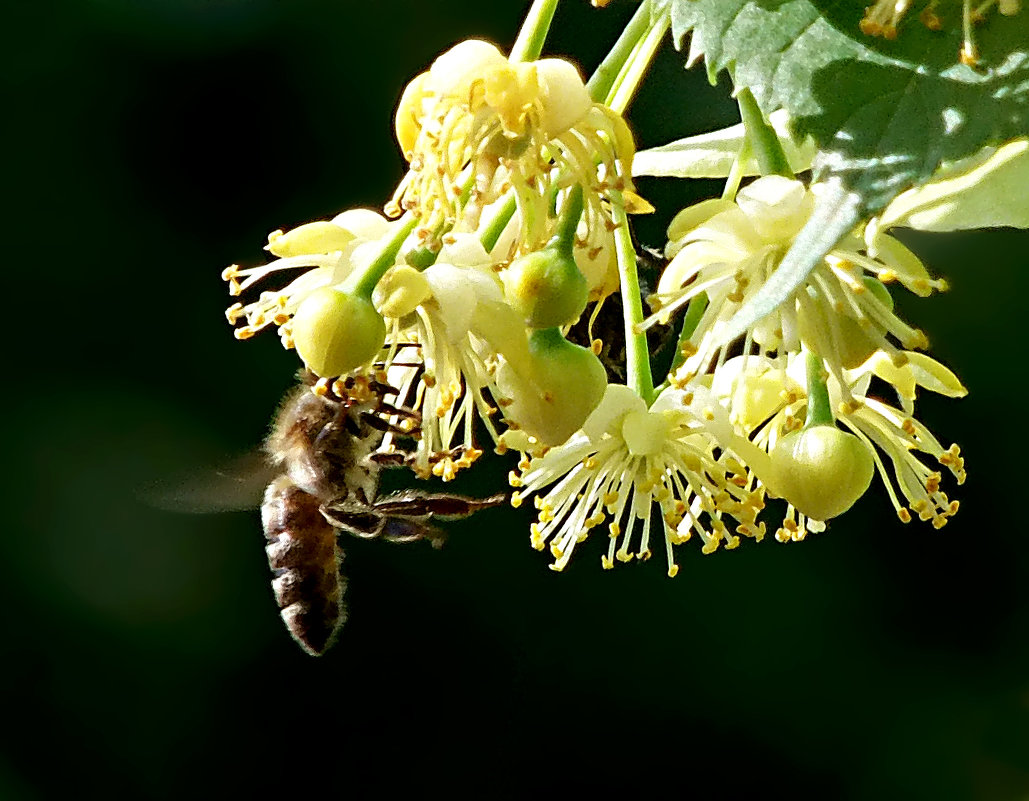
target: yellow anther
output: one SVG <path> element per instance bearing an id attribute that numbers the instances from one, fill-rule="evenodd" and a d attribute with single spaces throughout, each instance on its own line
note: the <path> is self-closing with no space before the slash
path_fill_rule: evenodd
<path id="1" fill-rule="evenodd" d="M 615 563 L 606 555 L 602 555 L 601 560 L 603 569 L 608 570 L 613 569 Z"/>
<path id="2" fill-rule="evenodd" d="M 616 558 L 620 561 L 624 563 L 630 562 L 634 557 L 633 553 L 623 550 L 619 550 L 616 554 Z"/>
<path id="3" fill-rule="evenodd" d="M 519 487 L 523 486 L 523 482 L 520 475 L 513 470 L 508 472 L 508 482 L 510 486 L 515 487 Z"/>
<path id="4" fill-rule="evenodd" d="M 226 319 L 230 324 L 234 325 L 241 316 L 246 316 L 241 303 L 237 302 L 228 308 L 225 312 Z"/>
<path id="5" fill-rule="evenodd" d="M 678 574 L 679 570 L 679 566 L 673 563 L 669 566 L 667 574 L 669 578 L 674 578 Z"/>
<path id="6" fill-rule="evenodd" d="M 251 338 L 255 334 L 255 330 L 248 326 L 244 326 L 233 330 L 234 335 L 237 340 L 245 340 Z"/>

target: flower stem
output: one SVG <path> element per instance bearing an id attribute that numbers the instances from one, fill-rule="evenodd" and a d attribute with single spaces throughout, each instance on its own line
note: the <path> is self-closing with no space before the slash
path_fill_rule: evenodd
<path id="1" fill-rule="evenodd" d="M 644 321 L 637 269 L 636 254 L 632 241 L 626 213 L 621 192 L 611 190 L 612 213 L 615 225 L 614 236 L 623 308 L 626 348 L 627 383 L 649 406 L 654 396 L 654 388 L 646 332 L 638 331 L 636 327 Z"/>
<path id="2" fill-rule="evenodd" d="M 795 177 L 775 130 L 766 122 L 749 88 L 744 88 L 737 93 L 737 100 L 746 132 L 746 138 L 756 157 L 762 175 L 778 175 L 790 178 Z"/>
<path id="3" fill-rule="evenodd" d="M 507 194 L 502 207 L 496 212 L 480 235 L 480 241 L 484 248 L 488 252 L 492 251 L 514 214 L 517 207 L 516 195 L 513 190 Z"/>
<path id="4" fill-rule="evenodd" d="M 675 354 L 668 374 L 673 374 L 686 361 L 686 354 L 684 348 L 689 342 L 709 304 L 707 293 L 701 293 L 690 301 L 682 321 L 682 325 L 679 335 Z"/>
<path id="5" fill-rule="evenodd" d="M 556 232 L 551 242 L 570 256 L 572 254 L 576 232 L 584 208 L 583 190 L 581 184 L 575 184 L 571 189 L 563 208 L 556 227 Z"/>
<path id="6" fill-rule="evenodd" d="M 835 419 L 832 412 L 825 371 L 821 357 L 810 351 L 805 351 L 806 362 L 807 404 L 807 413 L 804 428 L 820 425 L 835 425 Z"/>
<path id="7" fill-rule="evenodd" d="M 539 58 L 559 0 L 535 0 L 524 21 L 521 29 L 512 48 L 509 58 L 510 62 L 523 62 L 534 61 Z"/>
<path id="8" fill-rule="evenodd" d="M 417 225 L 418 218 L 412 215 L 404 215 L 393 236 L 385 243 L 381 252 L 362 272 L 351 274 L 340 289 L 345 292 L 369 298 L 379 280 L 386 271 L 396 263 L 397 256 L 405 241 Z"/>
<path id="9" fill-rule="evenodd" d="M 592 98 L 600 103 L 606 100 L 615 84 L 619 75 L 639 42 L 645 35 L 651 24 L 650 0 L 644 0 L 608 54 L 586 84 Z"/>
<path id="10" fill-rule="evenodd" d="M 750 158 L 752 154 L 752 149 L 749 137 L 744 137 L 743 143 L 732 164 L 728 173 L 721 197 L 726 200 L 733 200 L 738 192 L 741 182 L 744 176 L 746 163 Z"/>
<path id="11" fill-rule="evenodd" d="M 619 114 L 624 113 L 640 84 L 670 25 L 670 17 L 668 13 L 663 13 L 656 20 L 652 20 L 646 34 L 634 47 L 607 96 L 606 104 Z"/>

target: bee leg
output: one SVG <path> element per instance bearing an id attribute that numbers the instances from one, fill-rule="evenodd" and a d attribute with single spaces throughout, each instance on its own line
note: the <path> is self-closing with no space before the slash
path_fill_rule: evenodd
<path id="1" fill-rule="evenodd" d="M 507 494 L 499 494 L 482 499 L 447 493 L 426 493 L 414 490 L 408 490 L 395 493 L 375 501 L 373 507 L 379 513 L 387 517 L 397 516 L 429 518 L 436 517 L 446 520 L 460 519 L 481 510 L 504 504 L 508 499 Z"/>
<path id="2" fill-rule="evenodd" d="M 410 455 L 405 453 L 397 452 L 378 452 L 368 455 L 368 460 L 378 465 L 385 467 L 402 467 L 407 465 L 410 461 Z"/>
<path id="3" fill-rule="evenodd" d="M 387 541 L 400 543 L 411 542 L 424 539 L 429 541 L 433 548 L 437 549 L 443 546 L 446 536 L 443 531 L 423 520 L 411 517 L 398 517 L 385 518 L 381 534 L 382 538 Z"/>
<path id="4" fill-rule="evenodd" d="M 387 433 L 391 433 L 402 436 L 410 436 L 412 432 L 404 429 L 391 423 L 387 420 L 370 413 L 367 413 L 362 416 L 362 421 L 367 424 L 370 428 Z"/>
<path id="5" fill-rule="evenodd" d="M 384 515 L 373 506 L 345 502 L 337 505 L 324 504 L 320 512 L 331 525 L 362 539 L 373 539 L 380 538 L 386 541 L 403 543 L 426 539 L 435 547 L 440 547 L 445 537 L 444 533 L 427 522 L 428 515 L 412 515 L 406 511 L 397 513 L 393 516 Z"/>

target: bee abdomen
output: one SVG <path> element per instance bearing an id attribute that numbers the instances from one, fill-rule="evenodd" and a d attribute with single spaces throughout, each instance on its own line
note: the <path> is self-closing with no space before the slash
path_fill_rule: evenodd
<path id="1" fill-rule="evenodd" d="M 344 621 L 343 593 L 345 586 L 339 570 L 342 555 L 337 543 L 337 532 L 322 516 L 318 499 L 297 487 L 287 476 L 282 476 L 269 484 L 262 507 L 262 520 L 268 544 L 266 548 L 269 564 L 276 576 L 272 583 L 274 594 L 287 629 L 305 651 L 313 655 L 320 655 L 328 648 Z"/>

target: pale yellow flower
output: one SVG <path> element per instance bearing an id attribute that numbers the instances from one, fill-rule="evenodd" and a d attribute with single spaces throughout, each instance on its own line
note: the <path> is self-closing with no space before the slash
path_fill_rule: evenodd
<path id="1" fill-rule="evenodd" d="M 510 482 L 517 488 L 511 502 L 517 506 L 531 494 L 540 516 L 532 528 L 532 545 L 541 550 L 548 544 L 555 559 L 552 568 L 563 570 L 577 544 L 585 540 L 591 530 L 608 521 L 608 549 L 601 562 L 608 569 L 618 561 L 650 558 L 655 518 L 659 523 L 670 577 L 679 572 L 672 548 L 696 534 L 708 554 L 722 545 L 735 549 L 742 535 L 761 539 L 765 528 L 755 520 L 763 504 L 762 494 L 741 464 L 720 448 L 706 427 L 705 420 L 691 408 L 692 395 L 673 388 L 665 390 L 649 409 L 634 391 L 624 386 L 612 384 L 581 430 L 563 444 L 531 458 L 524 456 Z"/>
<path id="2" fill-rule="evenodd" d="M 707 371 L 718 355 L 725 353 L 723 329 L 743 303 L 760 293 L 812 212 L 815 196 L 800 181 L 766 175 L 741 190 L 735 201 L 709 200 L 682 211 L 669 225 L 668 265 L 651 300 L 656 311 L 643 325 L 664 321 L 696 297 L 705 296 L 709 302 L 687 346 L 686 359 L 675 380 L 681 384 Z M 876 259 L 866 254 L 864 241 L 854 234 L 843 239 L 813 270 L 791 299 L 760 319 L 747 334 L 746 352 L 754 345 L 767 354 L 800 352 L 802 344 L 822 357 L 831 373 L 842 381 L 842 370 L 856 367 L 879 349 L 895 357 L 901 350 L 927 347 L 926 336 L 897 318 L 884 285 L 898 282 L 922 297 L 947 286 L 944 281 L 932 279 L 914 254 L 895 239 L 881 234 Z"/>
<path id="3" fill-rule="evenodd" d="M 454 46 L 406 88 L 396 113 L 397 139 L 411 167 L 387 208 L 392 213 L 408 210 L 419 216 L 421 228 L 429 238 L 456 225 L 462 216 L 471 215 L 474 228 L 479 210 L 511 191 L 517 196 L 522 234 L 518 239 L 524 250 L 535 250 L 548 236 L 546 225 L 553 189 L 579 183 L 585 191 L 586 219 L 592 226 L 601 224 L 610 217 L 604 207 L 609 189 L 632 190 L 631 164 L 635 149 L 631 133 L 621 116 L 590 98 L 578 70 L 569 62 L 555 58 L 523 63 L 510 62 L 493 44 L 471 39 Z"/>
<path id="4" fill-rule="evenodd" d="M 918 387 L 949 397 L 964 397 L 966 390 L 950 370 L 924 354 L 907 352 L 896 363 L 881 351 L 856 370 L 845 371 L 843 385 L 830 376 L 827 384 L 837 423 L 857 437 L 872 455 L 876 470 L 901 521 L 908 522 L 914 515 L 940 528 L 959 506 L 942 491 L 942 473 L 926 464 L 930 459 L 949 472 L 960 486 L 965 480 L 964 462 L 956 445 L 944 448 L 923 423 L 914 418 L 914 401 Z M 803 358 L 773 359 L 755 355 L 733 358 L 716 369 L 711 394 L 728 409 L 733 423 L 750 439 L 754 452 L 735 442 L 734 449 L 754 469 L 758 477 L 775 496 L 775 477 L 761 454 L 771 452 L 782 437 L 803 427 L 807 406 Z M 807 532 L 824 531 L 823 521 L 811 520 L 790 506 L 784 521 L 776 535 L 780 541 L 803 539 Z M 896 407 L 868 392 L 872 376 L 892 386 L 898 396 Z"/>

